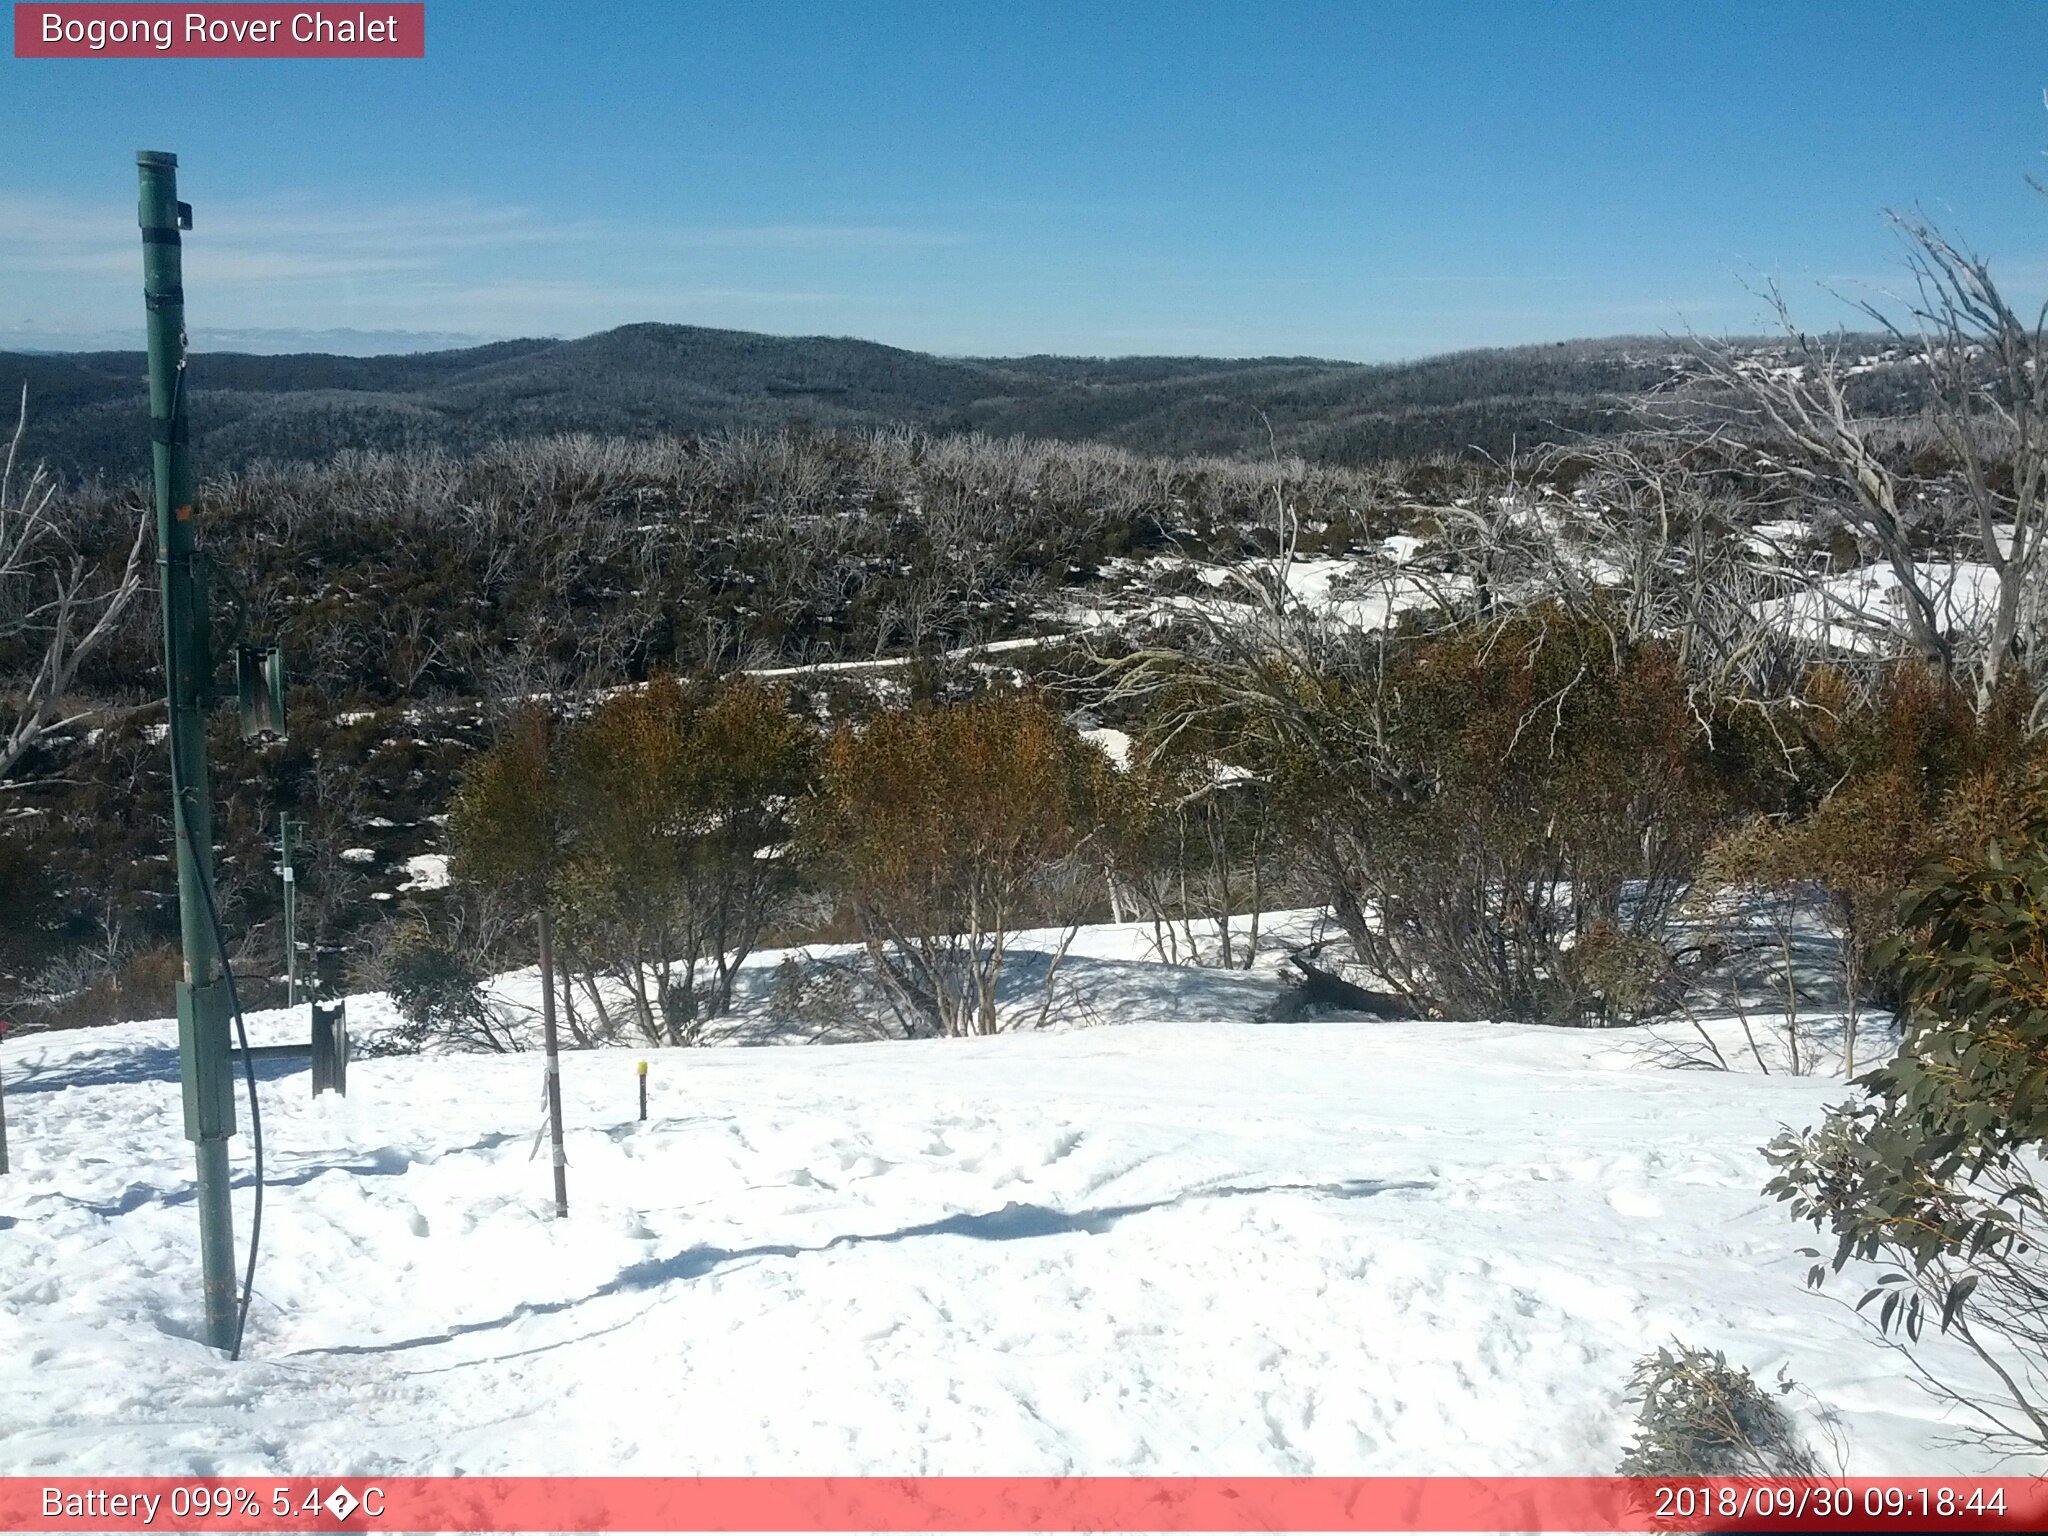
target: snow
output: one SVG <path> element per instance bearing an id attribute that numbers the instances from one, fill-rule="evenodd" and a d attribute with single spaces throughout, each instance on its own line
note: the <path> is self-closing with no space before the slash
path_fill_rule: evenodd
<path id="1" fill-rule="evenodd" d="M 806 663 L 801 665 L 744 669 L 744 675 L 759 680 L 775 680 L 839 673 L 857 673 L 898 668 L 909 665 L 919 659 L 911 654 L 850 660 Z M 940 652 L 937 659 L 943 662 L 955 662 L 981 656 L 1022 652 L 1051 645 L 1071 637 L 1069 632 L 1062 631 L 1039 635 L 1024 636 L 957 646 Z"/>
<path id="2" fill-rule="evenodd" d="M 1598 1473 L 1612 1470 L 1630 1425 L 1624 1386 L 1633 1360 L 1673 1338 L 1722 1349 L 1765 1381 L 1786 1366 L 1846 1436 L 1843 1471 L 1903 1475 L 1989 1470 L 1838 1298 L 1804 1290 L 1808 1232 L 1762 1195 L 1761 1143 L 1842 1095 L 1839 1079 L 1658 1070 L 1632 1031 L 1584 1032 L 1484 1023 L 1252 1022 L 1280 985 L 1270 960 L 1249 974 L 1166 966 L 1147 958 L 1148 924 L 1084 929 L 1063 964 L 1062 1028 L 970 1040 L 569 1054 L 563 1068 L 571 1217 L 550 1218 L 537 1055 L 365 1058 L 350 1066 L 349 1097 L 312 1100 L 303 1064 L 259 1066 L 271 1185 L 245 1361 L 230 1366 L 200 1344 L 191 1152 L 181 1135 L 174 1026 L 166 1021 L 12 1038 L 0 1045 L 14 1173 L 0 1181 L 0 1472 L 484 1474 Z M 252 1017 L 257 1041 L 305 1039 L 305 1013 Z M 373 1038 L 390 1005 L 352 998 L 351 1028 Z M 634 1063 L 651 1059 L 651 1119 L 636 1122 Z M 1963 1375 L 1959 1351 L 1936 1339 L 1926 1358 Z"/>
<path id="3" fill-rule="evenodd" d="M 1751 527 L 1745 539 L 1747 546 L 1762 554 L 1777 556 L 1782 555 L 1814 537 L 1816 530 L 1810 521 L 1799 519 L 1780 519 L 1758 522 Z"/>
<path id="4" fill-rule="evenodd" d="M 1285 562 L 1285 585 L 1291 604 L 1339 628 L 1370 632 L 1385 628 L 1404 611 L 1442 601 L 1449 595 L 1469 590 L 1468 579 L 1403 572 L 1423 541 L 1411 539 L 1404 545 L 1389 539 L 1390 554 L 1385 558 L 1340 557 L 1296 557 Z M 1268 604 L 1278 566 L 1273 560 L 1253 560 L 1232 565 L 1204 564 L 1169 557 L 1158 562 L 1161 569 L 1187 570 L 1218 595 L 1148 594 L 1142 610 L 1071 609 L 1065 617 L 1082 628 L 1142 619 L 1157 624 L 1183 614 L 1198 614 L 1211 621 L 1225 624 L 1246 620 L 1252 603 Z"/>
<path id="5" fill-rule="evenodd" d="M 1768 601 L 1759 607 L 1763 618 L 1788 632 L 1841 650 L 1862 651 L 1881 649 L 1888 637 L 1905 634 L 1905 594 L 1896 572 L 1887 564 L 1872 564 L 1828 578 L 1813 588 Z M 1984 633 L 1996 609 L 1998 575 L 1989 565 L 1968 561 L 1921 561 L 1915 568 L 1934 605 L 1937 627 L 1952 633 Z"/>
<path id="6" fill-rule="evenodd" d="M 1132 739 L 1128 733 L 1118 729 L 1106 727 L 1083 729 L 1079 734 L 1098 748 L 1117 768 L 1128 769 L 1131 763 Z"/>
<path id="7" fill-rule="evenodd" d="M 1407 565 L 1425 546 L 1427 541 L 1415 535 L 1403 533 L 1389 536 L 1381 541 L 1380 548 L 1387 559 L 1397 565 Z"/>
<path id="8" fill-rule="evenodd" d="M 407 891 L 428 891 L 446 888 L 449 883 L 449 860 L 447 855 L 428 853 L 407 858 L 404 865 L 407 876 L 399 889 Z"/>

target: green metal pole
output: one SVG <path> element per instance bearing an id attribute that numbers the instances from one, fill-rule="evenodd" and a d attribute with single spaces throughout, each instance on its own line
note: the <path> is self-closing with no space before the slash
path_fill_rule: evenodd
<path id="1" fill-rule="evenodd" d="M 186 1135 L 194 1143 L 207 1342 L 226 1351 L 234 1346 L 237 1310 L 227 1142 L 234 1129 L 228 1009 L 210 917 L 212 843 L 203 715 L 212 690 L 207 605 L 194 551 L 193 480 L 187 440 L 186 352 L 180 230 L 190 227 L 190 209 L 177 200 L 175 154 L 138 152 L 158 556 L 164 636 L 175 840 L 182 934 L 183 974 L 177 985 L 180 1057 Z"/>
<path id="2" fill-rule="evenodd" d="M 290 816 L 280 813 L 280 853 L 283 888 L 283 924 L 287 969 L 287 1005 L 294 1008 L 299 1000 L 297 977 L 295 929 L 295 876 L 292 860 L 291 832 L 292 822 Z"/>

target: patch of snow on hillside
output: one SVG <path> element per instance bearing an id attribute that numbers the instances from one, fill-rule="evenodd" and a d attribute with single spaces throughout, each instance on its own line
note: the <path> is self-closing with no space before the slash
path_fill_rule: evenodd
<path id="1" fill-rule="evenodd" d="M 1387 559 L 1397 565 L 1406 565 L 1426 544 L 1427 540 L 1411 534 L 1395 534 L 1381 540 L 1381 548 Z"/>
<path id="2" fill-rule="evenodd" d="M 1128 733 L 1114 728 L 1101 727 L 1082 730 L 1079 734 L 1098 748 L 1116 767 L 1128 770 L 1131 761 L 1132 739 Z"/>
<path id="3" fill-rule="evenodd" d="M 1791 633 L 1838 649 L 1867 651 L 1881 647 L 1881 634 L 1904 635 L 1905 590 L 1890 565 L 1872 564 L 1828 578 L 1817 587 L 1760 604 L 1761 616 Z M 1983 632 L 1994 614 L 1998 577 L 1990 566 L 1976 562 L 1920 562 L 1916 568 L 1934 602 L 1936 625 L 1948 632 Z"/>
<path id="4" fill-rule="evenodd" d="M 405 861 L 406 878 L 399 888 L 406 891 L 428 891 L 446 888 L 449 883 L 449 860 L 446 855 L 429 853 L 413 856 Z"/>

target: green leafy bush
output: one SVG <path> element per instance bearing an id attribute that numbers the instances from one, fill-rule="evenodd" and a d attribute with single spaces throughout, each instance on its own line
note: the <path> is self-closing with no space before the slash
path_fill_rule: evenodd
<path id="1" fill-rule="evenodd" d="M 2048 807 L 2038 803 L 2019 838 L 1992 842 L 1974 859 L 1952 858 L 1906 903 L 1903 934 L 1882 947 L 1877 958 L 1896 977 L 1906 1029 L 1892 1061 L 1856 1081 L 1864 1098 L 1832 1109 L 1820 1127 L 1783 1135 L 1764 1150 L 1778 1172 L 1765 1189 L 1836 1240 L 1834 1252 L 1809 1273 L 1816 1286 L 1857 1259 L 1890 1263 L 1857 1305 L 1873 1306 L 1880 1331 L 1911 1345 L 1929 1321 L 1968 1345 L 2004 1389 L 1996 1398 L 1920 1373 L 1930 1388 L 1975 1412 L 1987 1438 L 2021 1450 L 2048 1448 L 2048 1269 L 2041 1250 L 2048 1214 L 2036 1177 L 2048 1131 Z"/>
<path id="2" fill-rule="evenodd" d="M 1004 1027 L 998 992 L 1014 931 L 1043 920 L 1075 918 L 1052 894 L 1053 875 L 1078 855 L 1094 833 L 1103 763 L 1058 712 L 1033 693 L 990 693 L 963 704 L 886 712 L 864 726 L 836 731 L 824 752 L 819 790 L 805 808 L 808 843 L 859 933 L 881 991 L 912 1034 L 985 1035 Z M 1047 1002 L 1064 946 L 1042 977 Z"/>
<path id="3" fill-rule="evenodd" d="M 1710 744 L 1675 654 L 1659 643 L 1628 643 L 1596 620 L 1546 603 L 1434 638 L 1393 640 L 1383 666 L 1367 680 L 1312 679 L 1301 715 L 1311 750 L 1294 753 L 1286 791 L 1308 858 L 1360 959 L 1422 1010 L 1449 1017 L 1526 1019 L 1553 1024 L 1627 1023 L 1656 1001 L 1668 917 L 1732 806 L 1737 765 Z"/>
<path id="4" fill-rule="evenodd" d="M 1820 1465 L 1779 1401 L 1794 1385 L 1782 1375 L 1773 1394 L 1759 1387 L 1746 1369 L 1730 1366 L 1723 1353 L 1682 1346 L 1675 1351 L 1664 1347 L 1639 1361 L 1632 1374 L 1629 1401 L 1640 1403 L 1635 1433 L 1616 1471 L 1630 1477 L 1748 1476 L 1784 1477 L 1820 1475 Z"/>
<path id="5" fill-rule="evenodd" d="M 501 1051 L 516 1049 L 516 1042 L 495 1018 L 484 994 L 484 978 L 468 958 L 421 926 L 408 926 L 393 937 L 381 959 L 382 982 L 405 1023 L 381 1037 L 378 1049 L 391 1053 L 415 1052 L 435 1043 Z"/>

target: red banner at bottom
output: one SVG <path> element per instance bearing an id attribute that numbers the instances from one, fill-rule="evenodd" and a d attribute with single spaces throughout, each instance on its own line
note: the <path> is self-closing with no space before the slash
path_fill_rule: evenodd
<path id="1" fill-rule="evenodd" d="M 783 1532 L 1395 1532 L 2048 1531 L 2048 1481 L 2022 1478 L 1885 1479 L 1377 1478 L 946 1478 L 221 1478 L 0 1478 L 0 1531 Z"/>

